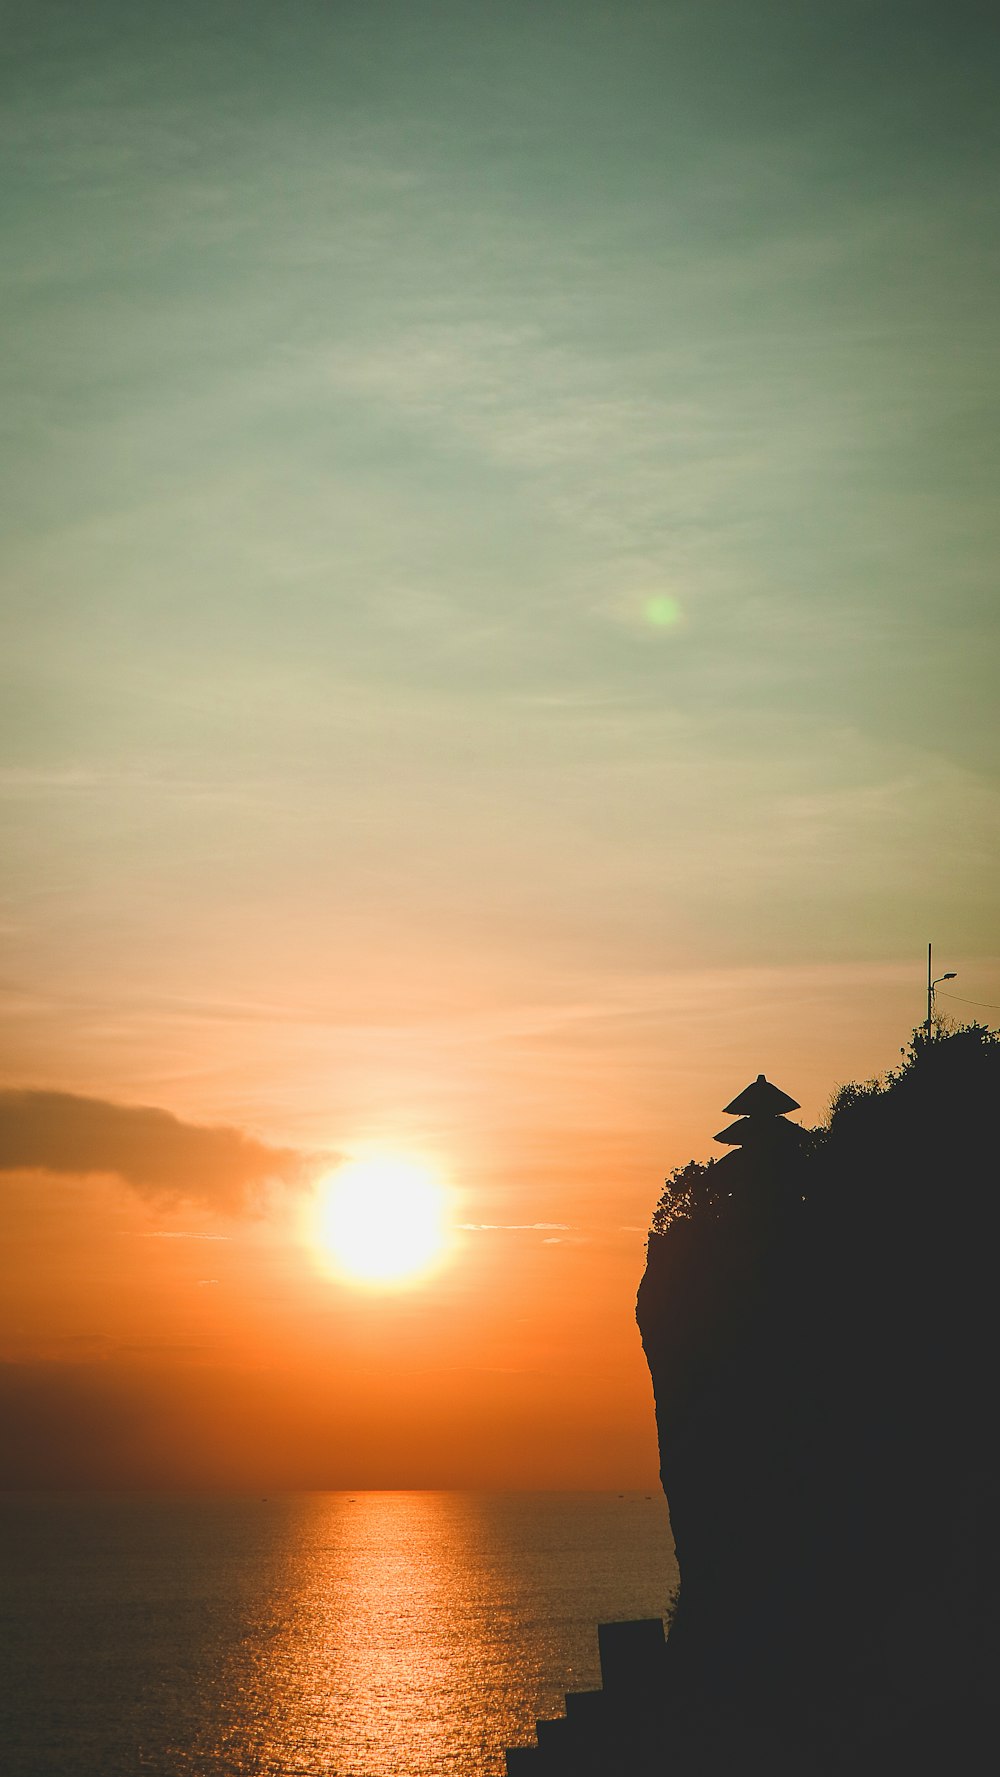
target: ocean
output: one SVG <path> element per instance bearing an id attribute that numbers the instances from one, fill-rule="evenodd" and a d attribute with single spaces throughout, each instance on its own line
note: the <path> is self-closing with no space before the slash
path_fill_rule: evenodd
<path id="1" fill-rule="evenodd" d="M 596 1622 L 665 1613 L 677 1578 L 666 1509 L 661 1494 L 330 1493 L 263 1498 L 126 1495 L 7 1495 L 0 1503 L 0 1755 L 4 1777 L 434 1777 L 499 1777 L 505 1746 L 532 1740 L 535 1717 L 561 1713 L 564 1691 L 598 1684 Z"/>

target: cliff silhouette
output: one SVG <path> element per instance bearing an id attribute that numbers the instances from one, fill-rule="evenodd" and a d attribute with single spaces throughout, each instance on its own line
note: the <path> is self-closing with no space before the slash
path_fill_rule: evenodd
<path id="1" fill-rule="evenodd" d="M 932 1747 L 952 1770 L 960 1747 L 970 1754 L 987 1730 L 996 1669 L 995 1509 L 989 1482 L 994 1410 L 997 1166 L 989 1137 L 1000 1094 L 1000 1037 L 972 1025 L 950 1035 L 916 1036 L 902 1066 L 883 1081 L 841 1090 L 824 1131 L 798 1131 L 781 1116 L 732 1154 L 674 1175 L 656 1211 L 636 1312 L 654 1385 L 661 1465 L 681 1571 L 680 1597 L 669 1635 L 667 1682 L 681 1726 L 701 1744 L 737 1735 L 761 1769 L 830 1770 L 925 1763 Z"/>
<path id="2" fill-rule="evenodd" d="M 966 1773 L 993 1768 L 996 1755 L 997 1578 L 992 1459 L 997 1296 L 995 1108 L 1000 1101 L 1000 1034 L 972 1025 L 951 1033 L 916 1034 L 899 1070 L 880 1081 L 840 1089 L 825 1128 L 805 1131 L 788 1120 L 789 1099 L 761 1078 L 730 1106 L 740 1120 L 720 1135 L 735 1151 L 674 1173 L 655 1212 L 636 1312 L 654 1387 L 662 1479 L 670 1510 L 682 1583 L 664 1650 L 654 1647 L 659 1624 L 623 1626 L 646 1634 L 647 1670 L 631 1687 L 605 1670 L 605 1692 L 569 1700 L 568 1720 L 510 1768 L 663 1777 L 729 1777 L 738 1772 L 790 1777 L 847 1777 L 847 1773 Z"/>

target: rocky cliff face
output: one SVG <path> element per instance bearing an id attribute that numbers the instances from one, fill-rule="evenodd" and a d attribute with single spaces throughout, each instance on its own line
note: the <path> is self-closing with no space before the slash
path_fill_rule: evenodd
<path id="1" fill-rule="evenodd" d="M 995 1517 L 990 1481 L 996 1281 L 996 1163 L 987 1161 L 981 1131 L 1000 1095 L 1000 1041 L 968 1030 L 918 1048 L 888 1086 L 847 1093 L 822 1137 L 751 1141 L 698 1176 L 653 1232 L 636 1310 L 654 1385 L 661 1464 L 681 1569 L 681 1598 L 669 1635 L 665 1673 L 670 1770 L 784 1770 L 971 1769 L 972 1745 L 989 1726 L 996 1652 Z"/>

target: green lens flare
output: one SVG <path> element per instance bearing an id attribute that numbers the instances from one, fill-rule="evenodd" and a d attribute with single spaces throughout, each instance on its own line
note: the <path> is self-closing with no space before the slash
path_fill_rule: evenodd
<path id="1" fill-rule="evenodd" d="M 657 595 L 647 600 L 644 607 L 645 616 L 648 622 L 655 627 L 666 628 L 673 627 L 680 621 L 681 615 L 680 605 L 676 599 L 667 595 Z"/>

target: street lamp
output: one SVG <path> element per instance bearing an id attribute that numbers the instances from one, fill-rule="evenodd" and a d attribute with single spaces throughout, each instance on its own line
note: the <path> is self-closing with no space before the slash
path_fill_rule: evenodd
<path id="1" fill-rule="evenodd" d="M 929 1043 L 932 1037 L 932 1024 L 934 1008 L 934 991 L 941 981 L 957 978 L 957 972 L 948 972 L 937 978 L 932 980 L 932 946 L 929 942 L 928 947 L 927 972 L 927 1002 L 926 1027 L 926 1038 Z"/>

